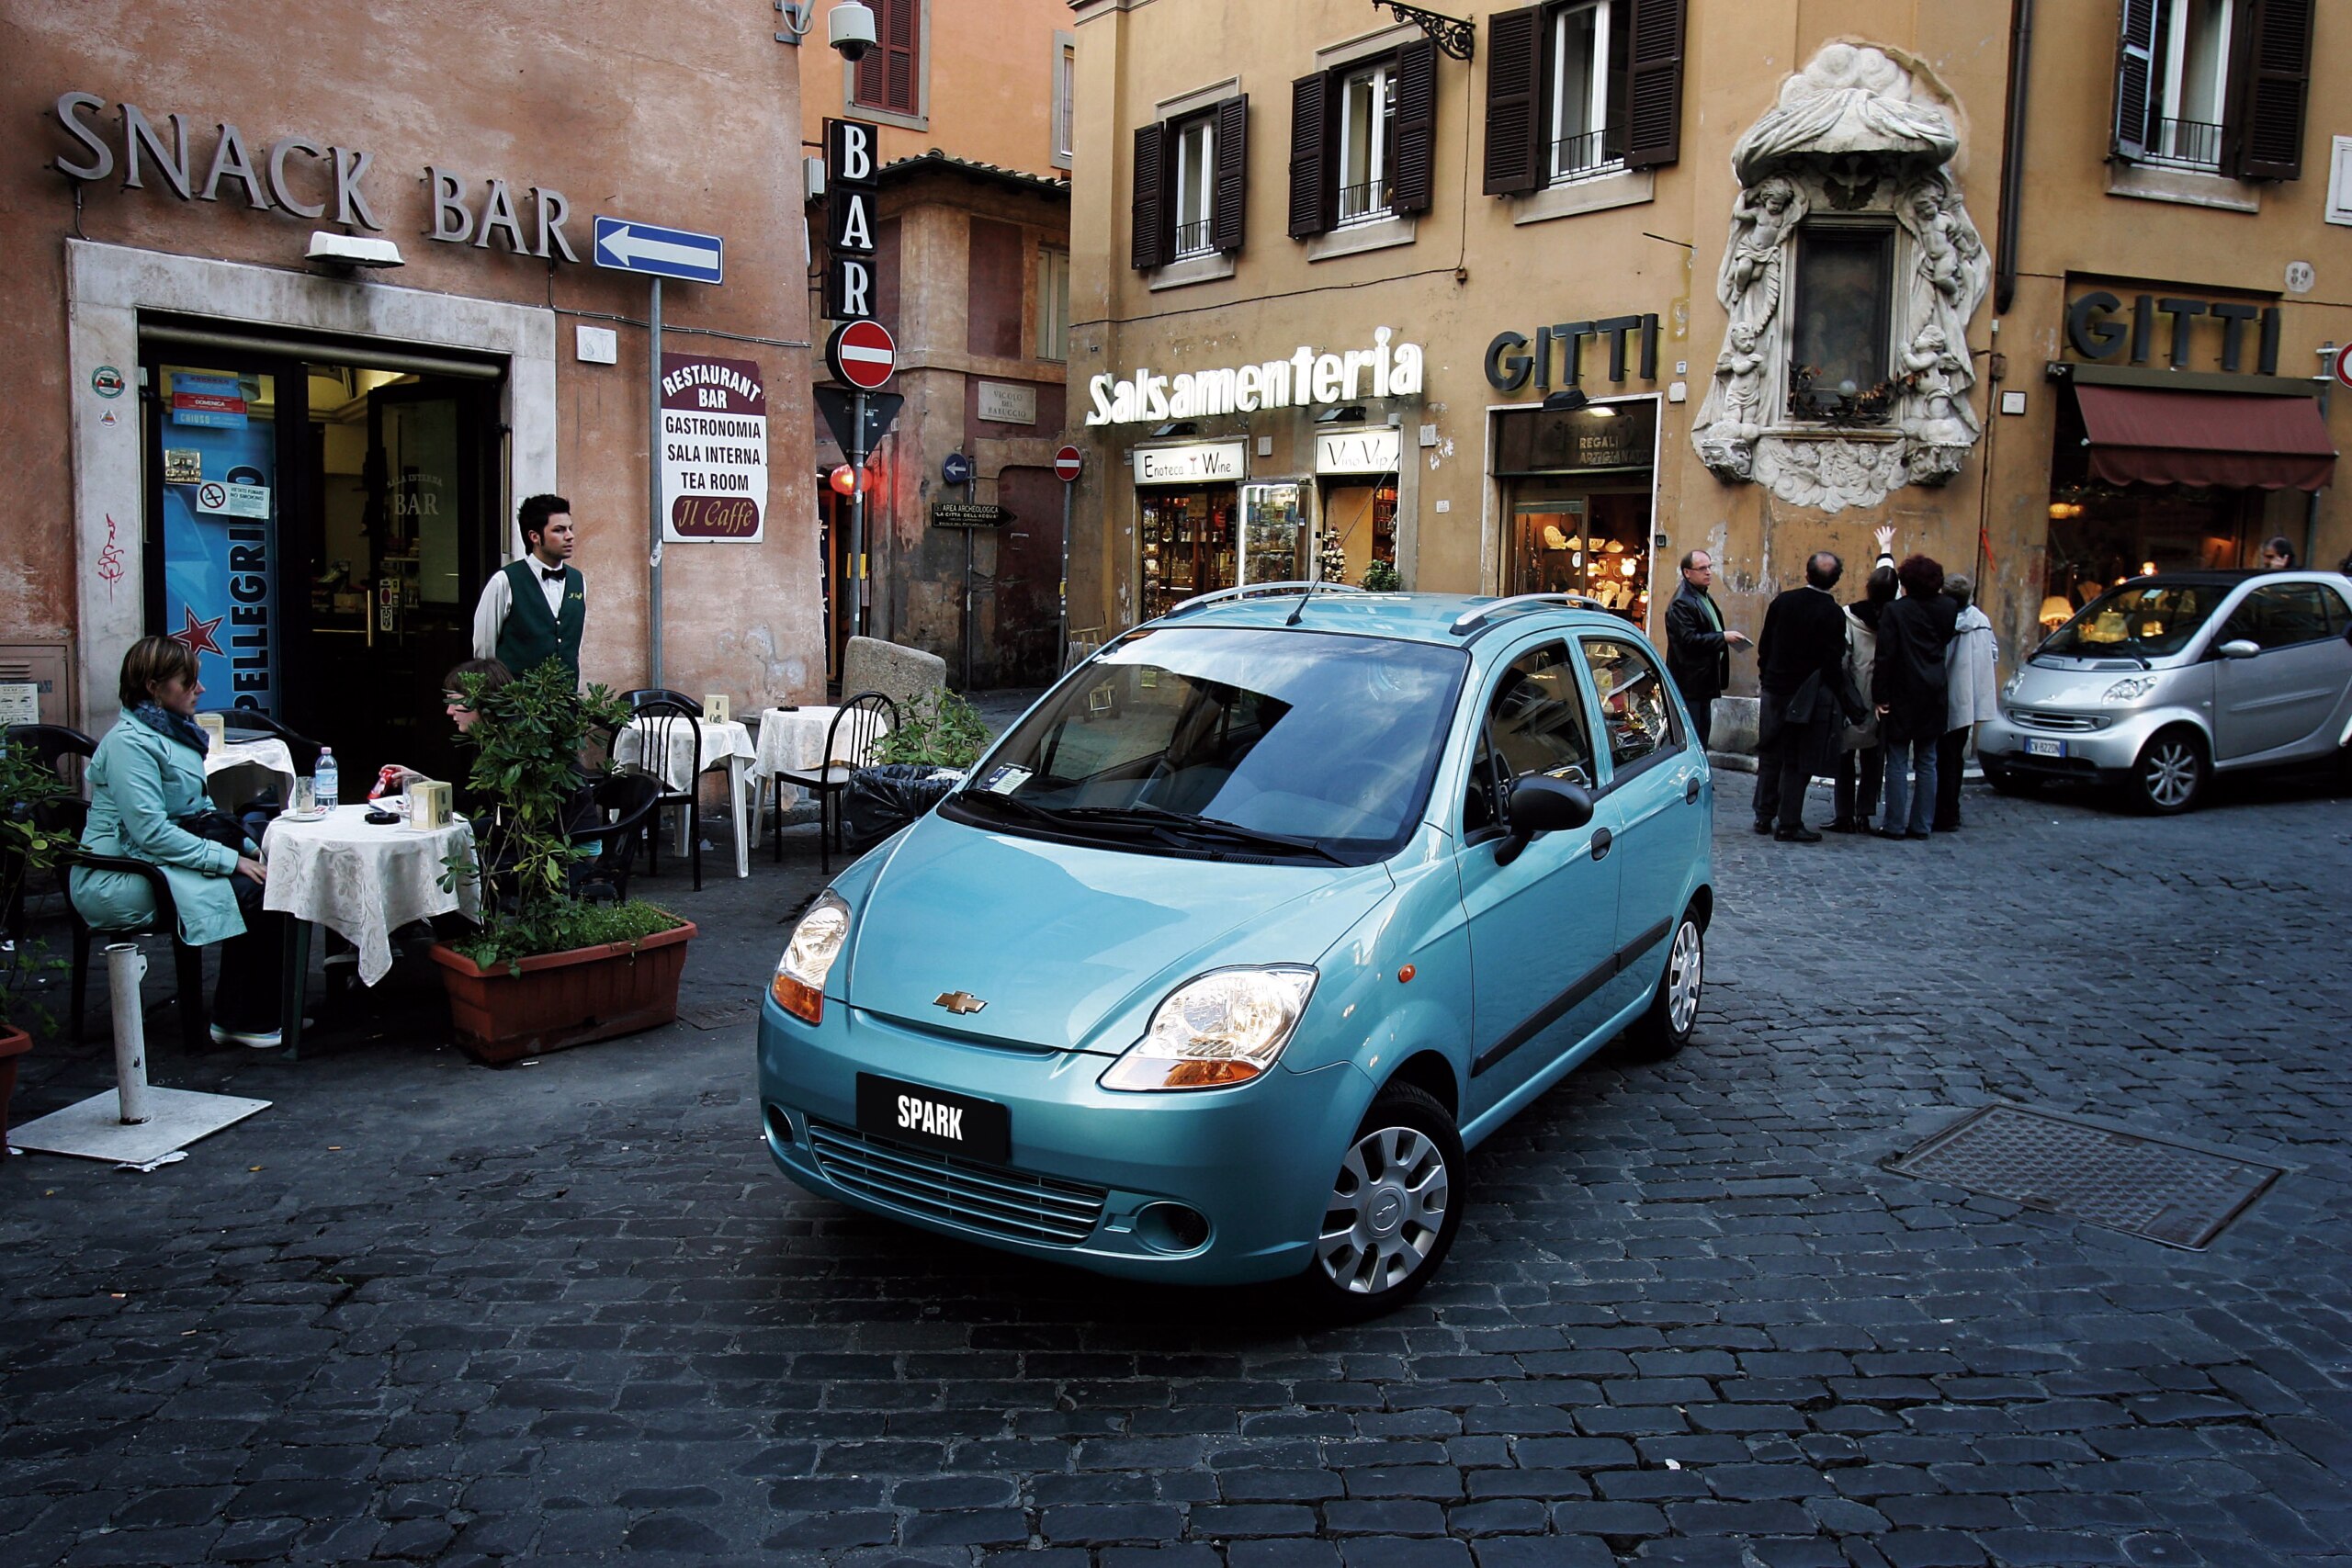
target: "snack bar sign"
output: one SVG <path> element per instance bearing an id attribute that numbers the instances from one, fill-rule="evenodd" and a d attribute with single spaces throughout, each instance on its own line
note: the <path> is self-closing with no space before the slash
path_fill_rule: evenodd
<path id="1" fill-rule="evenodd" d="M 664 353 L 662 359 L 661 428 L 664 540 L 670 542 L 761 541 L 769 492 L 767 413 L 761 367 L 753 361 Z"/>

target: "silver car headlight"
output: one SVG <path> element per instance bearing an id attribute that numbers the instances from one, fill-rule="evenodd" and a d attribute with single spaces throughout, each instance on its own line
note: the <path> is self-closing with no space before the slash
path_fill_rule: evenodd
<path id="1" fill-rule="evenodd" d="M 771 993 L 784 1010 L 811 1024 L 821 1022 L 824 984 L 844 943 L 850 922 L 849 905 L 828 890 L 814 900 L 797 924 L 772 977 Z"/>
<path id="2" fill-rule="evenodd" d="M 2001 686 L 2000 694 L 2004 700 L 2013 697 L 2024 680 L 2025 671 L 2021 669 L 2013 672 Z"/>
<path id="3" fill-rule="evenodd" d="M 1160 1002 L 1145 1034 L 1105 1071 L 1099 1081 L 1104 1089 L 1127 1091 L 1179 1090 L 1227 1087 L 1250 1080 L 1273 1066 L 1293 1033 L 1317 982 L 1317 971 L 1306 965 L 1272 965 L 1216 970 L 1183 983 Z"/>
<path id="4" fill-rule="evenodd" d="M 2137 701 L 2157 687 L 2158 682 L 2154 676 L 2136 676 L 2120 679 L 2112 683 L 2103 694 L 2103 702 L 2122 703 Z"/>

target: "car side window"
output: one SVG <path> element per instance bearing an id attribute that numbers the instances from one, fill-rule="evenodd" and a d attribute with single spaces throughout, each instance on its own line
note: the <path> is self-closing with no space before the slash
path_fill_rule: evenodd
<path id="1" fill-rule="evenodd" d="M 1476 756 L 1464 821 L 1465 836 L 1483 826 L 1508 822 L 1508 789 L 1519 779 L 1542 773 L 1589 786 L 1593 779 L 1593 749 L 1588 715 L 1566 644 L 1555 642 L 1527 651 L 1514 660 L 1497 681 L 1489 700 Z"/>
<path id="2" fill-rule="evenodd" d="M 2323 587 L 2314 583 L 2287 583 L 2258 587 L 2233 611 L 2221 640 L 2243 638 L 2256 642 L 2264 651 L 2320 640 L 2331 637 L 2329 610 Z"/>
<path id="3" fill-rule="evenodd" d="M 1606 637 L 1591 637 L 1578 640 L 1600 704 L 1602 726 L 1611 754 L 1613 774 L 1621 775 L 1649 760 L 1679 750 L 1683 742 L 1659 668 L 1645 648 L 1630 640 Z"/>
<path id="4" fill-rule="evenodd" d="M 2321 588 L 2319 592 L 2327 613 L 2329 635 L 2341 637 L 2352 633 L 2352 606 L 2348 606 L 2341 594 L 2332 589 Z"/>

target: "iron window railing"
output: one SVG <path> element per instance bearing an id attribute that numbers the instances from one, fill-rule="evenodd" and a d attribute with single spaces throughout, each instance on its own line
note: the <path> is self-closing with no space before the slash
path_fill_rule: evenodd
<path id="1" fill-rule="evenodd" d="M 1592 131 L 1555 141 L 1551 145 L 1551 177 L 1555 181 L 1568 180 L 1613 168 L 1623 161 L 1623 127 L 1612 124 Z"/>
<path id="2" fill-rule="evenodd" d="M 1174 256 L 1178 259 L 1185 259 L 1208 253 L 1215 248 L 1212 234 L 1213 220 L 1205 218 L 1193 222 L 1177 224 L 1174 233 Z"/>
<path id="3" fill-rule="evenodd" d="M 1338 194 L 1338 221 L 1342 224 L 1369 220 L 1386 216 L 1390 209 L 1391 193 L 1388 180 L 1384 179 L 1340 186 Z"/>
<path id="4" fill-rule="evenodd" d="M 2151 135 L 2146 149 L 2148 159 L 2191 168 L 2218 171 L 2221 166 L 2222 127 L 2212 122 L 2159 118 L 2153 118 Z"/>

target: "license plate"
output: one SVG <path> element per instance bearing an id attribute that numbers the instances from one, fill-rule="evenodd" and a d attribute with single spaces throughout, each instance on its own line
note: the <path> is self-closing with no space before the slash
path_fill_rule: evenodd
<path id="1" fill-rule="evenodd" d="M 2063 758 L 2066 755 L 2066 743 L 2060 739 L 2027 738 L 2024 742 L 2025 754 L 2038 757 Z"/>
<path id="2" fill-rule="evenodd" d="M 862 1073 L 856 1078 L 858 1131 L 868 1135 L 995 1163 L 1006 1162 L 1010 1154 L 1010 1115 L 1007 1106 L 906 1081 Z"/>

